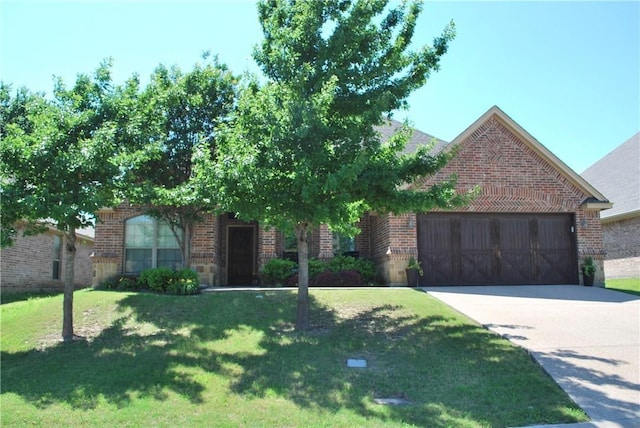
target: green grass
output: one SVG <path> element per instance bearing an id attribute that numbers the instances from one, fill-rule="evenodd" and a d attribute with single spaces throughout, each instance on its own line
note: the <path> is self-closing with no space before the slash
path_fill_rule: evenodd
<path id="1" fill-rule="evenodd" d="M 311 290 L 312 330 L 303 336 L 292 331 L 297 294 L 289 291 L 224 292 L 185 297 L 83 290 L 75 293 L 75 333 L 85 337 L 70 344 L 60 344 L 62 296 L 27 300 L 1 305 L 1 426 L 86 426 L 347 427 L 362 426 L 497 427 L 576 422 L 589 419 L 524 351 L 475 324 L 424 293 L 409 289 Z M 403 397 L 411 403 L 403 406 L 376 405 L 374 398 Z M 347 358 L 366 358 L 367 369 L 346 368 Z"/>
<path id="2" fill-rule="evenodd" d="M 606 288 L 624 292 L 636 295 L 640 295 L 640 278 L 627 278 L 623 279 L 606 279 Z"/>

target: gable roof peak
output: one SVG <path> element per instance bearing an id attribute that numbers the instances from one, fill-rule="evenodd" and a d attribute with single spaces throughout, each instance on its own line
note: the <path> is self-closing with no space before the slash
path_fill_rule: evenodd
<path id="1" fill-rule="evenodd" d="M 608 203 L 608 199 L 554 154 L 509 116 L 499 106 L 495 105 L 490 108 L 452 141 L 449 147 L 453 147 L 463 142 L 484 125 L 488 122 L 493 119 L 499 120 L 507 129 L 520 139 L 536 153 L 548 162 L 569 180 L 586 194 L 593 197 L 602 202 Z"/>

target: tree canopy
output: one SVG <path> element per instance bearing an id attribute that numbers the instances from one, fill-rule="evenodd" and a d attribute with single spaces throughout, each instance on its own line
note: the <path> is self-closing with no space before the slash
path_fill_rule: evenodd
<path id="1" fill-rule="evenodd" d="M 237 78 L 222 64 L 205 53 L 203 57 L 204 63 L 197 63 L 191 71 L 184 73 L 176 66 L 169 68 L 159 65 L 151 76 L 150 82 L 138 97 L 137 116 L 140 122 L 139 133 L 129 144 L 125 179 L 121 183 L 123 195 L 131 202 L 144 205 L 149 214 L 168 223 L 177 239 L 182 252 L 183 263 L 188 264 L 193 227 L 206 212 L 214 211 L 219 205 L 217 192 L 211 187 L 205 187 L 201 180 L 196 180 L 198 169 L 198 158 L 215 153 L 217 128 L 230 120 L 237 99 Z"/>
<path id="2" fill-rule="evenodd" d="M 308 329 L 308 231 L 313 227 L 326 223 L 334 230 L 354 234 L 354 224 L 366 211 L 391 212 L 423 211 L 436 207 L 445 208 L 463 204 L 470 195 L 455 193 L 455 178 L 441 182 L 426 191 L 413 191 L 404 186 L 419 177 L 432 175 L 446 164 L 451 153 L 430 154 L 428 148 L 421 148 L 416 153 L 399 155 L 412 132 L 407 126 L 386 141 L 382 141 L 376 128 L 397 109 L 405 107 L 407 98 L 412 91 L 424 85 L 431 72 L 438 69 L 440 60 L 454 36 L 454 26 L 450 23 L 431 45 L 410 51 L 410 44 L 421 9 L 421 2 L 406 2 L 390 7 L 388 0 L 368 1 L 328 0 L 322 1 L 264 0 L 257 5 L 265 39 L 254 51 L 254 57 L 269 80 L 262 85 L 256 81 L 247 85 L 240 98 L 236 123 L 225 132 L 220 147 L 217 165 L 224 202 L 243 219 L 257 220 L 285 231 L 295 230 L 298 242 L 299 282 L 297 329 Z"/>
<path id="3" fill-rule="evenodd" d="M 113 205 L 115 198 L 115 182 L 121 172 L 117 162 L 119 150 L 127 133 L 128 120 L 124 110 L 128 97 L 137 91 L 137 79 L 131 79 L 123 88 L 112 85 L 110 61 L 106 61 L 91 75 L 79 74 L 73 87 L 67 88 L 60 78 L 55 83 L 52 100 L 46 100 L 42 94 L 34 94 L 25 89 L 18 90 L 15 97 L 11 97 L 8 87 L 4 86 L 2 104 L 2 141 L 0 146 L 2 159 L 2 196 L 3 214 L 2 218 L 3 244 L 9 244 L 15 232 L 12 228 L 16 220 L 21 220 L 38 232 L 45 230 L 37 225 L 48 224 L 63 232 L 65 237 L 65 284 L 62 337 L 66 341 L 74 339 L 72 317 L 76 229 L 95 225 L 95 214 L 100 208 Z"/>

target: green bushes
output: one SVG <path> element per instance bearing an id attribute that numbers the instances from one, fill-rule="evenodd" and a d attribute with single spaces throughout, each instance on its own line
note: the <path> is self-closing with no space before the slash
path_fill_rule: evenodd
<path id="1" fill-rule="evenodd" d="M 373 262 L 369 260 L 356 258 L 348 256 L 338 256 L 328 261 L 323 261 L 316 259 L 309 259 L 309 284 L 312 286 L 354 286 L 371 284 L 375 275 L 375 266 Z M 278 285 L 297 286 L 298 281 L 297 268 L 297 264 L 292 261 L 284 259 L 271 259 L 264 267 L 262 273 L 263 283 L 266 285 Z"/>
<path id="2" fill-rule="evenodd" d="M 145 270 L 140 274 L 139 281 L 144 287 L 152 291 L 161 292 L 166 292 L 169 286 L 174 281 L 174 271 L 170 268 L 157 268 Z"/>
<path id="3" fill-rule="evenodd" d="M 168 268 L 155 268 L 143 271 L 138 277 L 131 275 L 124 275 L 110 281 L 105 282 L 101 288 L 119 291 L 136 291 L 147 290 L 160 293 L 180 295 L 191 295 L 199 293 L 199 279 L 197 273 L 190 269 L 173 270 Z"/>
<path id="4" fill-rule="evenodd" d="M 290 260 L 282 259 L 270 259 L 265 265 L 262 271 L 262 275 L 265 285 L 281 285 L 286 283 L 287 279 L 293 275 L 297 267 L 296 263 Z"/>

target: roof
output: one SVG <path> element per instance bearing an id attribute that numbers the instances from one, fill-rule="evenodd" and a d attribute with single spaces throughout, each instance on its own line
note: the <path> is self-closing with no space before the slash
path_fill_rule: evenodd
<path id="1" fill-rule="evenodd" d="M 402 152 L 404 154 L 411 153 L 415 153 L 418 147 L 434 143 L 432 150 L 435 153 L 439 152 L 449 143 L 445 141 L 413 128 L 413 132 L 410 138 Z M 381 141 L 385 141 L 398 131 L 404 124 L 395 120 L 388 120 L 384 125 L 374 128 L 381 134 Z"/>
<path id="2" fill-rule="evenodd" d="M 638 132 L 583 172 L 582 177 L 590 182 L 615 204 L 612 209 L 602 212 L 600 217 L 604 220 L 608 219 L 611 221 L 633 215 L 640 215 L 640 132 Z"/>
<path id="3" fill-rule="evenodd" d="M 607 209 L 612 207 L 608 199 L 593 186 L 563 162 L 497 106 L 493 106 L 453 140 L 449 143 L 416 130 L 405 148 L 404 152 L 414 152 L 419 145 L 427 144 L 435 140 L 434 153 L 443 150 L 449 150 L 461 143 L 469 137 L 488 120 L 495 118 L 523 141 L 535 152 L 552 165 L 584 193 L 590 196 L 585 199 L 584 204 L 588 203 L 588 209 Z M 378 128 L 384 140 L 394 133 L 402 124 L 396 121 L 390 121 L 389 126 Z"/>

